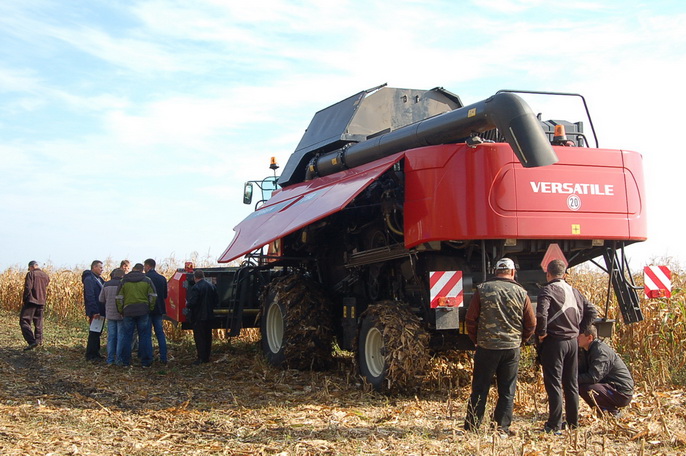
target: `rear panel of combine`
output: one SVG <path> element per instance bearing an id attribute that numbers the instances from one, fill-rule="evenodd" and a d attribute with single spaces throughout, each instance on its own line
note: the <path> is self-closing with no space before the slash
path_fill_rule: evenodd
<path id="1" fill-rule="evenodd" d="M 447 240 L 508 239 L 593 240 L 597 243 L 610 240 L 639 241 L 646 239 L 646 223 L 644 211 L 642 166 L 640 154 L 628 151 L 564 147 L 554 148 L 561 161 L 553 165 L 536 168 L 523 168 L 507 144 L 494 143 L 472 147 L 465 145 L 433 146 L 405 152 L 405 243 L 408 248 L 425 242 Z"/>

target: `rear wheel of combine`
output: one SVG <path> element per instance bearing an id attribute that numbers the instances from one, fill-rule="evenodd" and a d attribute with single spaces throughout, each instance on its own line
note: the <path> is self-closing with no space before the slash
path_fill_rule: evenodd
<path id="1" fill-rule="evenodd" d="M 407 392 L 417 388 L 421 383 L 427 367 L 429 356 L 428 347 L 429 337 L 418 318 L 407 305 L 390 301 L 386 301 L 371 306 L 364 312 L 358 340 L 358 360 L 361 373 L 376 391 Z"/>
<path id="2" fill-rule="evenodd" d="M 261 324 L 262 346 L 264 354 L 271 365 L 300 369 L 324 369 L 329 367 L 332 357 L 332 346 L 333 336 L 332 313 L 327 297 L 315 282 L 298 274 L 294 274 L 275 279 L 267 288 L 263 296 Z"/>

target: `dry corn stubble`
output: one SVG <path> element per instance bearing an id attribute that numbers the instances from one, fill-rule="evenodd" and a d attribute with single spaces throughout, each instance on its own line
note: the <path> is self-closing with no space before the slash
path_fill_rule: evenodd
<path id="1" fill-rule="evenodd" d="M 24 353 L 16 319 L 16 305 L 11 314 L 3 313 L 0 341 L 0 453 L 29 455 L 50 454 L 285 454 L 473 454 L 548 454 L 669 455 L 686 453 L 686 392 L 670 385 L 683 350 L 683 274 L 676 273 L 672 299 L 640 302 L 647 320 L 627 327 L 620 322 L 612 342 L 626 360 L 630 358 L 634 376 L 640 378 L 633 403 L 619 420 L 594 417 L 583 403 L 581 427 L 576 435 L 542 436 L 539 431 L 546 413 L 545 395 L 540 380 L 518 384 L 514 423 L 519 436 L 503 440 L 484 430 L 482 434 L 464 435 L 459 432 L 468 388 L 457 388 L 452 363 L 461 362 L 469 374 L 469 357 L 462 361 L 459 354 L 435 357 L 428 371 L 433 375 L 415 397 L 399 396 L 393 398 L 359 392 L 359 387 L 334 372 L 280 371 L 253 360 L 260 358 L 254 346 L 259 336 L 252 330 L 245 344 L 215 342 L 216 362 L 197 370 L 173 363 L 166 369 L 120 371 L 92 365 L 82 360 L 83 333 L 54 335 L 59 323 L 48 324 L 49 344 L 38 351 Z M 599 297 L 593 301 L 602 307 L 606 281 L 576 285 L 591 296 L 596 289 Z M 182 359 L 192 360 L 192 344 L 171 343 L 171 349 Z M 452 402 L 446 400 L 451 380 L 456 392 Z M 74 312 L 81 322 L 82 304 L 79 299 Z M 575 271 L 570 280 L 583 280 L 584 271 Z M 80 287 L 80 271 L 76 270 L 76 293 Z M 23 284 L 24 271 L 17 271 L 15 277 Z M 493 390 L 490 399 L 491 408 L 497 396 Z"/>

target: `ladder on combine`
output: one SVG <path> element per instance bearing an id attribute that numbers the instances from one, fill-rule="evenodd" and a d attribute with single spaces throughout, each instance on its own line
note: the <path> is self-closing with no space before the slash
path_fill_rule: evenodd
<path id="1" fill-rule="evenodd" d="M 641 287 L 636 286 L 628 266 L 624 252 L 624 245 L 623 242 L 619 249 L 615 246 L 606 248 L 603 255 L 609 277 L 607 299 L 605 312 L 606 316 L 610 300 L 610 285 L 614 290 L 623 318 L 624 322 L 628 324 L 642 321 L 644 318 L 639 305 L 639 300 L 637 292 Z"/>

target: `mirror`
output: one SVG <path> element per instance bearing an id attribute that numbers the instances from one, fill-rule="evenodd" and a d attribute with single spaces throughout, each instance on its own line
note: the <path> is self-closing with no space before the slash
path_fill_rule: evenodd
<path id="1" fill-rule="evenodd" d="M 243 203 L 246 204 L 251 204 L 253 195 L 253 184 L 250 182 L 246 182 L 244 185 L 244 190 Z"/>

